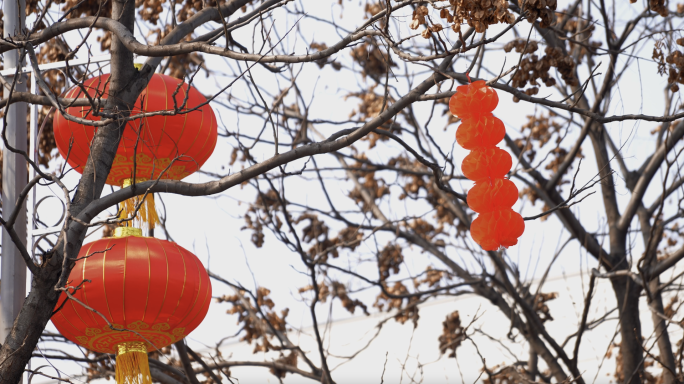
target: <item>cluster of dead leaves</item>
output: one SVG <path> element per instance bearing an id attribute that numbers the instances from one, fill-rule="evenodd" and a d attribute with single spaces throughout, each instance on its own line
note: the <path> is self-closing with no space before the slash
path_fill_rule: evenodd
<path id="1" fill-rule="evenodd" d="M 555 20 L 555 12 L 557 5 L 557 0 L 529 0 L 522 3 L 524 4 L 523 11 L 527 13 L 527 21 L 532 23 L 539 19 L 540 28 L 547 28 L 551 26 Z"/>
<path id="2" fill-rule="evenodd" d="M 354 187 L 348 194 L 349 197 L 362 207 L 363 212 L 371 212 L 372 205 L 367 203 L 363 195 L 364 191 L 367 192 L 371 199 L 376 200 L 381 198 L 384 196 L 389 194 L 389 187 L 385 184 L 384 180 L 375 178 L 375 172 L 366 172 L 364 176 L 361 177 L 361 187 Z"/>
<path id="3" fill-rule="evenodd" d="M 269 341 L 275 336 L 271 334 L 271 329 L 276 331 L 285 333 L 287 330 L 286 323 L 286 319 L 289 313 L 289 308 L 282 309 L 279 314 L 273 310 L 275 304 L 269 296 L 271 291 L 264 287 L 259 287 L 256 291 L 256 302 L 244 291 L 240 291 L 233 295 L 225 295 L 216 299 L 218 303 L 227 303 L 231 304 L 231 308 L 227 310 L 228 314 L 238 316 L 237 324 L 240 325 L 245 334 L 239 339 L 250 344 L 254 341 L 256 345 L 252 353 L 274 351 L 278 351 L 282 348 L 272 345 Z"/>
<path id="4" fill-rule="evenodd" d="M 418 304 L 421 302 L 419 296 L 397 297 L 391 297 L 382 292 L 378 296 L 373 306 L 377 308 L 381 311 L 389 312 L 393 310 L 397 310 L 397 313 L 394 317 L 395 320 L 402 324 L 411 319 L 415 328 L 419 319 L 419 311 Z M 398 281 L 391 286 L 385 288 L 388 293 L 393 296 L 405 296 L 409 294 L 409 292 L 405 285 L 402 282 Z"/>
<path id="5" fill-rule="evenodd" d="M 541 293 L 536 297 L 536 301 L 534 304 L 534 310 L 538 313 L 540 318 L 542 322 L 547 322 L 545 321 L 554 320 L 547 305 L 545 304 L 549 301 L 554 299 L 558 297 L 558 293 L 554 292 L 548 293 Z"/>
<path id="6" fill-rule="evenodd" d="M 386 183 L 383 179 L 376 178 L 376 172 L 371 170 L 370 166 L 364 161 L 368 159 L 364 153 L 356 156 L 357 160 L 354 167 L 360 170 L 355 172 L 355 175 L 359 178 L 360 186 L 355 186 L 348 194 L 349 197 L 362 207 L 363 212 L 369 212 L 371 207 L 363 196 L 364 192 L 368 194 L 368 197 L 374 201 L 390 194 L 390 190 Z"/>
<path id="7" fill-rule="evenodd" d="M 373 84 L 367 91 L 355 93 L 351 93 L 345 96 L 345 100 L 351 97 L 359 99 L 359 103 L 357 108 L 351 111 L 350 118 L 354 117 L 360 120 L 366 121 L 376 117 L 386 110 L 389 106 L 395 102 L 395 99 L 388 95 L 387 96 L 375 93 L 376 84 Z M 371 132 L 362 139 L 369 142 L 369 149 L 374 148 L 377 142 L 391 140 L 386 136 Z M 394 120 L 390 120 L 383 123 L 378 129 L 383 129 L 397 135 L 401 134 L 401 125 Z"/>
<path id="8" fill-rule="evenodd" d="M 491 25 L 499 23 L 506 23 L 510 24 L 515 21 L 515 17 L 508 9 L 507 1 L 503 0 L 449 0 L 449 7 L 440 9 L 440 18 L 446 21 L 448 27 L 457 33 L 461 31 L 461 25 L 465 23 L 474 28 L 479 33 L 483 32 Z M 430 38 L 432 34 L 440 31 L 445 28 L 441 24 L 433 23 L 429 16 L 429 9 L 425 6 L 420 6 L 414 11 L 411 23 L 408 25 L 412 29 L 418 29 L 421 25 L 425 25 L 426 29 L 420 34 L 425 38 Z"/>
<path id="9" fill-rule="evenodd" d="M 278 215 L 275 215 L 273 211 L 280 207 L 280 201 L 275 191 L 269 190 L 267 193 L 258 193 L 255 203 L 250 206 L 244 216 L 245 224 L 240 230 L 252 230 L 251 242 L 259 249 L 264 245 L 264 234 L 263 230 L 265 225 L 272 224 L 278 229 L 282 227 L 282 223 Z"/>
<path id="10" fill-rule="evenodd" d="M 302 236 L 302 241 L 312 246 L 306 251 L 313 261 L 323 263 L 327 262 L 329 257 L 336 258 L 339 256 L 339 250 L 344 248 L 353 251 L 358 247 L 364 235 L 357 228 L 347 227 L 339 231 L 337 237 L 331 237 L 329 234 L 330 230 L 325 223 L 319 219 L 316 214 L 305 213 L 294 220 L 294 224 L 307 223 L 301 230 Z"/>
<path id="11" fill-rule="evenodd" d="M 377 82 L 381 82 L 389 70 L 396 65 L 389 54 L 372 41 L 368 40 L 352 49 L 350 53 L 354 62 L 358 64 L 361 68 L 360 74 L 365 78 L 370 77 Z"/>
<path id="12" fill-rule="evenodd" d="M 479 33 L 485 32 L 490 25 L 501 23 L 512 24 L 517 19 L 509 9 L 507 0 L 449 0 L 449 6 L 440 8 L 440 18 L 447 22 L 446 27 L 441 24 L 432 22 L 427 5 L 421 5 L 414 10 L 409 27 L 414 30 L 418 29 L 422 24 L 425 28 L 420 35 L 426 39 L 431 37 L 433 33 L 436 33 L 448 27 L 458 34 L 461 30 L 461 25 L 466 24 L 474 29 Z M 555 19 L 556 0 L 532 0 L 524 2 L 524 10 L 528 21 L 532 23 L 538 20 L 542 28 L 546 28 L 552 25 Z"/>
<path id="13" fill-rule="evenodd" d="M 413 13 L 412 20 L 409 25 L 409 28 L 414 30 L 418 29 L 421 25 L 425 25 L 427 27 L 421 33 L 422 37 L 427 39 L 431 37 L 432 33 L 436 33 L 440 31 L 444 28 L 441 24 L 432 23 L 428 16 L 429 12 L 428 8 L 425 6 L 420 6 L 415 9 Z M 459 29 L 461 24 L 453 24 L 452 29 L 457 32 L 457 25 Z M 446 18 L 446 14 L 449 14 L 447 9 L 442 10 L 447 12 L 443 18 Z M 453 17 L 451 17 L 452 23 L 453 21 Z M 430 23 L 427 23 L 429 19 Z"/>
<path id="14" fill-rule="evenodd" d="M 444 246 L 444 241 L 435 241 L 435 237 L 443 233 L 443 227 L 436 227 L 421 218 L 417 218 L 412 220 L 407 223 L 407 227 L 411 229 L 414 233 L 438 246 Z"/>
<path id="15" fill-rule="evenodd" d="M 419 305 L 422 301 L 423 294 L 412 294 L 402 281 L 397 281 L 391 284 L 385 280 L 392 274 L 398 274 L 400 271 L 400 264 L 403 263 L 403 256 L 400 248 L 396 245 L 388 244 L 381 252 L 378 258 L 378 265 L 380 273 L 380 281 L 385 291 L 380 292 L 373 306 L 377 308 L 382 312 L 386 312 L 397 311 L 393 318 L 402 325 L 410 319 L 415 327 L 419 319 Z M 442 281 L 449 278 L 449 274 L 444 271 L 435 269 L 428 265 L 425 272 L 413 278 L 412 280 L 414 288 L 418 288 L 425 285 L 430 289 L 434 289 L 438 287 Z"/>
<path id="16" fill-rule="evenodd" d="M 654 12 L 658 13 L 661 17 L 666 17 L 669 15 L 669 11 L 665 2 L 665 0 L 649 0 L 649 9 Z M 677 5 L 678 13 L 683 13 L 684 9 L 680 10 L 680 4 Z M 630 0 L 630 3 L 636 3 L 638 0 Z"/>
<path id="17" fill-rule="evenodd" d="M 684 54 L 678 49 L 671 49 L 666 57 L 663 52 L 667 45 L 663 40 L 657 40 L 654 45 L 652 57 L 658 64 L 658 71 L 660 75 L 667 73 L 668 75 L 668 83 L 672 92 L 676 92 L 679 91 L 679 84 L 684 84 Z M 679 38 L 675 40 L 678 46 L 684 46 L 684 38 Z"/>
<path id="18" fill-rule="evenodd" d="M 367 315 L 369 315 L 366 305 L 361 301 L 357 299 L 353 299 L 349 296 L 348 291 L 345 285 L 337 281 L 332 280 L 328 285 L 324 282 L 318 283 L 318 300 L 323 303 L 327 302 L 327 298 L 339 299 L 341 304 L 349 313 L 354 314 L 357 308 L 359 308 Z M 313 285 L 308 285 L 299 289 L 299 293 L 309 292 L 314 290 Z"/>
<path id="19" fill-rule="evenodd" d="M 355 117 L 361 120 L 368 120 L 376 117 L 386 110 L 388 106 L 394 103 L 396 100 L 389 95 L 379 94 L 374 91 L 378 85 L 374 83 L 368 90 L 356 93 L 351 93 L 345 96 L 345 100 L 351 97 L 359 99 L 359 104 L 357 108 L 351 111 L 350 118 Z M 398 124 L 391 122 L 387 122 L 380 127 L 389 130 L 394 133 L 400 133 L 400 127 Z M 388 140 L 385 136 L 379 140 Z M 371 143 L 374 144 L 377 139 L 376 139 Z"/>
<path id="20" fill-rule="evenodd" d="M 565 55 L 561 49 L 557 47 L 546 47 L 544 56 L 540 57 L 534 53 L 539 49 L 538 42 L 522 39 L 516 39 L 503 46 L 506 52 L 513 50 L 524 55 L 521 61 L 518 69 L 514 74 L 512 80 L 512 86 L 521 89 L 528 85 L 533 86 L 524 92 L 529 95 L 534 95 L 538 93 L 540 85 L 538 81 L 542 82 L 548 87 L 555 85 L 556 81 L 549 73 L 550 68 L 556 68 L 561 75 L 562 80 L 569 86 L 577 86 L 578 82 L 575 76 L 575 62 L 572 57 Z M 514 97 L 515 102 L 520 100 Z"/>
<path id="21" fill-rule="evenodd" d="M 305 213 L 298 217 L 294 222 L 295 225 L 304 222 L 308 223 L 301 230 L 302 235 L 301 240 L 306 243 L 313 244 L 313 246 L 308 250 L 309 256 L 313 259 L 320 259 L 327 260 L 328 256 L 332 256 L 334 258 L 338 258 L 338 251 L 328 236 L 329 229 L 325 223 L 319 219 L 317 215 L 309 213 Z"/>
<path id="22" fill-rule="evenodd" d="M 427 170 L 429 169 L 417 160 L 410 160 L 406 157 L 401 155 L 399 156 L 388 160 L 387 165 L 391 167 L 401 168 L 403 170 L 417 172 L 415 173 L 401 172 L 402 176 L 405 180 L 403 187 L 403 192 L 399 195 L 399 199 L 402 200 L 409 198 L 416 199 L 421 190 L 428 191 L 430 182 L 422 175 L 417 173 L 429 171 Z"/>
<path id="23" fill-rule="evenodd" d="M 317 263 L 326 263 L 330 257 L 338 258 L 340 249 L 346 249 L 353 251 L 359 246 L 363 238 L 363 232 L 357 228 L 347 227 L 340 230 L 335 237 L 331 236 L 329 227 L 316 214 L 306 213 L 291 219 L 294 225 L 302 224 L 301 231 L 301 242 L 311 245 L 307 251 L 308 256 Z M 276 191 L 270 190 L 265 193 L 259 193 L 255 201 L 248 209 L 244 216 L 245 224 L 240 230 L 252 230 L 251 241 L 258 249 L 263 246 L 265 239 L 264 229 L 269 225 L 275 230 L 280 230 L 284 224 L 279 215 L 280 201 Z M 237 152 L 234 151 L 234 158 L 237 159 Z"/>
<path id="24" fill-rule="evenodd" d="M 561 129 L 562 125 L 555 120 L 556 115 L 552 112 L 545 114 L 527 116 L 528 121 L 521 128 L 522 137 L 515 140 L 515 143 L 524 154 L 527 160 L 531 163 L 536 157 L 537 152 L 535 149 L 539 150 L 555 137 L 555 144 L 558 145 L 562 140 Z"/>
<path id="25" fill-rule="evenodd" d="M 378 268 L 380 276 L 380 281 L 383 282 L 389 278 L 391 274 L 398 274 L 400 271 L 400 267 L 404 260 L 401 247 L 395 244 L 388 244 L 378 253 Z"/>
<path id="26" fill-rule="evenodd" d="M 438 337 L 439 345 L 439 350 L 442 355 L 448 352 L 448 357 L 456 358 L 456 351 L 465 339 L 465 330 L 461 324 L 459 311 L 455 311 L 445 317 L 447 318 L 443 323 L 443 333 Z"/>
<path id="27" fill-rule="evenodd" d="M 142 20 L 149 22 L 154 25 L 157 25 L 159 18 L 163 11 L 163 5 L 167 0 L 135 0 L 135 7 L 139 9 L 138 13 Z"/>
<path id="28" fill-rule="evenodd" d="M 333 298 L 338 298 L 345 309 L 353 315 L 356 309 L 356 308 L 360 308 L 366 315 L 370 315 L 369 314 L 367 307 L 364 303 L 357 299 L 351 299 L 349 296 L 345 285 L 339 282 L 333 281 L 330 287 L 330 293 Z"/>
<path id="29" fill-rule="evenodd" d="M 418 199 L 421 191 L 425 192 L 423 197 L 434 209 L 434 217 L 437 221 L 438 227 L 432 229 L 433 236 L 439 233 L 443 233 L 447 225 L 455 225 L 460 233 L 468 229 L 460 223 L 455 214 L 449 207 L 448 197 L 446 197 L 441 193 L 433 182 L 420 173 L 432 172 L 429 169 L 417 160 L 411 160 L 401 154 L 400 156 L 389 159 L 387 165 L 391 167 L 399 168 L 410 172 L 400 172 L 401 178 L 403 179 L 402 192 L 398 197 L 401 201 L 407 198 L 414 199 Z M 437 240 L 437 245 L 442 245 L 443 241 Z"/>
<path id="30" fill-rule="evenodd" d="M 428 266 L 424 274 L 424 278 L 417 277 L 413 279 L 414 286 L 417 288 L 424 284 L 431 288 L 436 288 L 444 278 L 448 277 L 448 275 L 445 271 L 434 269 L 430 266 Z"/>

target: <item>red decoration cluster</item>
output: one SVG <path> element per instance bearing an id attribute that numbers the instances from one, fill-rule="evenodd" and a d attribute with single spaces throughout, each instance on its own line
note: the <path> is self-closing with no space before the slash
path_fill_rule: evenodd
<path id="1" fill-rule="evenodd" d="M 452 96 L 449 103 L 450 111 L 463 121 L 456 131 L 456 140 L 461 147 L 472 151 L 463 159 L 462 168 L 463 175 L 475 182 L 474 187 L 468 191 L 467 202 L 470 208 L 480 214 L 471 224 L 471 237 L 485 250 L 497 250 L 501 247 L 508 247 L 517 244 L 517 239 L 523 234 L 525 226 L 523 218 L 511 209 L 518 197 L 518 190 L 514 183 L 504 178 L 512 166 L 511 155 L 496 146 L 506 136 L 503 122 L 492 114 L 498 103 L 497 92 L 481 80 L 467 85 L 457 87 L 457 93 Z"/>

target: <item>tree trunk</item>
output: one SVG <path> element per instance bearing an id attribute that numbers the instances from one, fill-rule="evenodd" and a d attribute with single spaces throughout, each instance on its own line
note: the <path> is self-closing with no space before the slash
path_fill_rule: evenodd
<path id="1" fill-rule="evenodd" d="M 657 290 L 661 280 L 657 278 L 649 282 L 649 289 L 653 298 L 651 305 L 657 313 L 651 311 L 655 334 L 659 351 L 659 356 L 658 360 L 663 367 L 662 371 L 660 384 L 673 384 L 677 382 L 674 373 L 676 370 L 675 360 L 669 335 L 667 332 L 667 323 L 658 313 L 662 314 L 664 310 L 661 293 Z"/>
<path id="2" fill-rule="evenodd" d="M 617 299 L 620 321 L 620 331 L 622 340 L 620 348 L 622 356 L 622 369 L 625 379 L 624 384 L 641 384 L 643 373 L 643 353 L 642 346 L 641 327 L 639 317 L 639 300 L 640 288 L 630 277 L 620 276 L 611 280 L 612 285 Z"/>

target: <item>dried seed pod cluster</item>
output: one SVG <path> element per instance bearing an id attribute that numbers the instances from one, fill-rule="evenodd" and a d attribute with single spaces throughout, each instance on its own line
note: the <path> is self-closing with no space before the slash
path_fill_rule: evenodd
<path id="1" fill-rule="evenodd" d="M 522 53 L 525 55 L 521 61 L 519 70 L 514 73 L 513 77 L 512 86 L 521 89 L 528 85 L 533 86 L 523 91 L 530 96 L 536 95 L 539 91 L 540 81 L 548 87 L 554 86 L 557 82 L 551 75 L 549 71 L 554 67 L 558 70 L 562 79 L 567 85 L 574 86 L 579 84 L 575 76 L 575 63 L 573 58 L 564 54 L 560 48 L 545 47 L 544 56 L 540 57 L 536 53 L 540 47 L 536 41 L 528 41 L 524 39 L 516 39 L 503 46 L 505 52 L 511 52 L 514 48 L 517 53 Z M 518 97 L 514 97 L 515 102 L 519 101 Z"/>
<path id="2" fill-rule="evenodd" d="M 461 147 L 472 151 L 463 159 L 462 168 L 463 175 L 475 182 L 475 186 L 468 191 L 467 200 L 469 207 L 480 214 L 472 223 L 470 232 L 473 239 L 485 250 L 497 250 L 501 247 L 508 247 L 517 244 L 517 240 L 524 231 L 524 221 L 521 215 L 511 209 L 518 197 L 518 190 L 514 183 L 504 177 L 512 166 L 511 155 L 496 146 L 505 137 L 505 129 L 502 121 L 491 114 L 498 104 L 498 94 L 482 80 L 457 88 L 457 93 L 452 96 L 449 103 L 449 108 L 452 113 L 460 118 L 462 122 L 456 133 L 456 140 Z"/>
<path id="3" fill-rule="evenodd" d="M 668 84 L 672 92 L 675 92 L 679 91 L 679 84 L 684 84 L 684 55 L 680 50 L 673 49 L 665 58 L 662 51 L 665 46 L 662 42 L 656 42 L 653 52 L 653 59 L 659 61 L 659 73 L 663 74 L 667 72 L 668 74 Z M 684 46 L 684 38 L 679 38 L 675 41 L 678 46 Z"/>

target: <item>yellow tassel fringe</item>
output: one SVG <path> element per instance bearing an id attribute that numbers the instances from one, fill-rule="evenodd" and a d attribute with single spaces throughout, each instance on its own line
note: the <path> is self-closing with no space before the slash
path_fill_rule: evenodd
<path id="1" fill-rule="evenodd" d="M 127 200 L 122 203 L 121 210 L 119 214 L 120 219 L 130 218 L 134 215 L 136 208 L 140 205 L 139 209 L 133 220 L 124 223 L 125 226 L 133 226 L 134 222 L 139 227 L 147 226 L 147 229 L 154 229 L 156 225 L 160 223 L 156 210 L 153 194 L 148 193 L 143 202 L 141 195 Z M 122 188 L 128 187 L 133 183 L 131 178 L 123 180 Z M 137 178 L 135 180 L 136 184 L 148 180 Z"/>
<path id="2" fill-rule="evenodd" d="M 147 354 L 147 350 L 144 343 L 140 342 L 125 342 L 116 346 L 118 349 L 116 359 L 116 384 L 152 384 L 152 380 L 149 368 L 149 364 Z"/>

